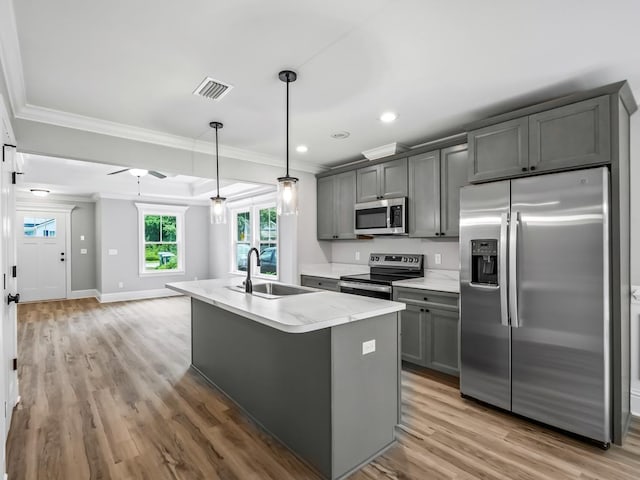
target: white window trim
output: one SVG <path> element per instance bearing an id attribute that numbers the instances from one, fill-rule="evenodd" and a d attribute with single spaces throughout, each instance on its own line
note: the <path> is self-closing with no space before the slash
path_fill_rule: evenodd
<path id="1" fill-rule="evenodd" d="M 243 212 L 250 212 L 251 218 L 251 232 L 250 247 L 254 247 L 259 250 L 260 241 L 259 236 L 259 215 L 254 214 L 262 208 L 276 208 L 276 200 L 272 196 L 269 199 L 261 198 L 259 202 L 244 203 L 234 208 L 230 208 L 231 220 L 231 242 L 232 253 L 229 273 L 235 275 L 246 277 L 246 272 L 236 269 L 237 262 L 236 257 L 236 248 L 237 214 Z M 277 258 L 276 275 L 261 274 L 255 268 L 251 273 L 251 278 L 257 278 L 278 281 L 280 276 L 281 261 L 280 242 L 279 244 L 280 234 L 280 221 L 277 219 L 277 237 L 275 242 L 277 251 Z M 251 256 L 252 262 L 255 256 Z"/>
<path id="2" fill-rule="evenodd" d="M 138 239 L 139 277 L 149 277 L 166 276 L 185 275 L 185 216 L 188 206 L 140 203 L 135 203 L 138 210 L 138 224 L 139 228 Z M 176 238 L 176 242 L 178 246 L 178 268 L 173 270 L 167 270 L 145 271 L 145 251 L 144 230 L 145 226 L 144 219 L 145 215 L 172 215 L 176 216 L 176 227 L 177 233 Z"/>

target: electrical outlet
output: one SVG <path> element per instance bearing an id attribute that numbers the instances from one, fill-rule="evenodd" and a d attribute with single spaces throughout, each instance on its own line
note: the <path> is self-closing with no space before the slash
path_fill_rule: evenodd
<path id="1" fill-rule="evenodd" d="M 442 262 L 442 257 L 440 253 L 436 253 L 434 256 L 435 262 L 436 265 L 440 265 Z"/>
<path id="2" fill-rule="evenodd" d="M 80 254 L 87 254 L 87 250 L 86 248 L 82 248 L 81 250 L 80 248 Z"/>
<path id="3" fill-rule="evenodd" d="M 377 340 L 373 339 L 372 340 L 366 341 L 362 343 L 362 355 L 364 355 L 375 352 L 376 348 L 376 341 Z"/>
<path id="4" fill-rule="evenodd" d="M 118 250 L 116 249 L 108 249 L 108 255 L 115 256 L 113 255 L 118 255 Z"/>
<path id="5" fill-rule="evenodd" d="M 119 288 L 123 288 L 124 286 L 123 282 L 119 282 L 118 285 Z"/>
<path id="6" fill-rule="evenodd" d="M 198 279 L 197 275 L 195 278 L 194 276 L 194 281 L 197 281 Z"/>
<path id="7" fill-rule="evenodd" d="M 84 235 L 80 235 L 80 240 L 83 241 L 85 240 L 85 236 Z"/>
<path id="8" fill-rule="evenodd" d="M 355 260 L 358 261 L 360 260 L 360 253 L 361 252 L 357 251 L 355 253 Z"/>

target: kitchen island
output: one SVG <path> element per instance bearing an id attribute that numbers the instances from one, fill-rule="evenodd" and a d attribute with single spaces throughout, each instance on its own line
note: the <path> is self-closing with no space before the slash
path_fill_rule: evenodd
<path id="1" fill-rule="evenodd" d="M 406 307 L 401 303 L 298 287 L 304 293 L 294 294 L 283 288 L 284 295 L 259 294 L 259 282 L 254 282 L 254 294 L 245 294 L 239 287 L 241 279 L 229 279 L 171 283 L 167 287 L 192 297 L 192 367 L 214 386 L 230 398 L 248 415 L 327 479 L 343 478 L 372 460 L 395 442 L 395 427 L 399 423 L 400 391 L 399 312 Z"/>

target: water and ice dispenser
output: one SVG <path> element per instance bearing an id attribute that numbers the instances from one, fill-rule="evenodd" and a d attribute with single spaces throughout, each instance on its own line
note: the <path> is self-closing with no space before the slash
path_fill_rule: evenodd
<path id="1" fill-rule="evenodd" d="M 498 285 L 498 239 L 480 239 L 471 241 L 472 263 L 472 283 L 484 285 Z"/>

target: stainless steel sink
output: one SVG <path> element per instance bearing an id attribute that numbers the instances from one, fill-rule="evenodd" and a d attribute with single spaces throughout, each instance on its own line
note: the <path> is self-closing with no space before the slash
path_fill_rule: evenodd
<path id="1" fill-rule="evenodd" d="M 317 290 L 309 288 L 269 282 L 254 284 L 252 295 L 262 297 L 262 298 L 273 299 L 280 298 L 286 296 L 296 295 L 316 292 Z M 233 286 L 227 287 L 230 289 L 241 293 L 245 293 L 245 285 L 239 285 L 237 286 Z"/>

